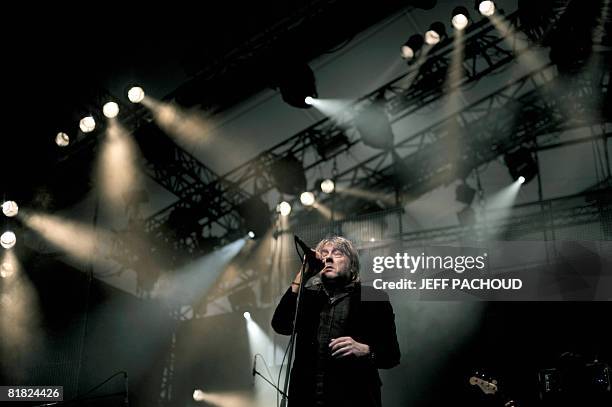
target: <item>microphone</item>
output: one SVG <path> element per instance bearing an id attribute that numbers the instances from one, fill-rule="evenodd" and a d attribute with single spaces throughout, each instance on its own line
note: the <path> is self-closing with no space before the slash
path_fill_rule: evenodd
<path id="1" fill-rule="evenodd" d="M 294 240 L 300 247 L 303 251 L 306 257 L 309 266 L 311 270 L 318 272 L 322 269 L 324 264 L 322 260 L 318 259 L 314 251 L 296 235 L 294 235 Z"/>

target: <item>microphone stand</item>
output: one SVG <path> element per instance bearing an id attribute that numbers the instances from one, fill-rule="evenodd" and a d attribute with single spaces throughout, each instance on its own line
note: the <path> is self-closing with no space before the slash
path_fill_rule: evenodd
<path id="1" fill-rule="evenodd" d="M 286 392 L 285 392 L 279 388 L 272 382 L 258 371 L 256 370 L 255 369 L 254 374 L 256 374 L 262 378 L 269 384 L 277 391 L 282 394 L 285 399 L 287 396 Z"/>
<path id="2" fill-rule="evenodd" d="M 288 396 L 287 396 L 289 381 L 291 367 L 292 363 L 294 346 L 296 333 L 296 328 L 299 308 L 302 290 L 304 283 L 304 273 L 307 262 L 307 257 L 304 253 L 302 264 L 300 271 L 300 281 L 296 303 L 295 311 L 290 342 L 289 352 L 286 372 L 285 373 L 285 379 L 282 393 L 281 407 L 286 407 L 287 403 Z"/>

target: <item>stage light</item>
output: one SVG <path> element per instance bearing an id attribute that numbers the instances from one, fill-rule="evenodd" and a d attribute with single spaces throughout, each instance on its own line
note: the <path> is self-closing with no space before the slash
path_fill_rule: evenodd
<path id="1" fill-rule="evenodd" d="M 522 178 L 523 180 L 522 184 L 530 181 L 538 174 L 538 167 L 531 152 L 526 147 L 521 147 L 516 150 L 506 154 L 504 160 L 507 166 L 513 180 L 518 181 Z"/>
<path id="2" fill-rule="evenodd" d="M 348 149 L 351 143 L 346 134 L 342 133 L 337 134 L 332 136 L 327 135 L 323 135 L 315 141 L 316 147 L 317 152 L 322 158 L 327 159 L 340 151 Z"/>
<path id="3" fill-rule="evenodd" d="M 252 239 L 254 239 L 256 235 L 255 234 L 253 231 L 249 231 L 248 233 L 248 237 Z"/>
<path id="4" fill-rule="evenodd" d="M 307 105 L 313 105 L 314 99 L 313 97 L 309 96 L 307 96 L 304 101 Z"/>
<path id="5" fill-rule="evenodd" d="M 249 310 L 257 308 L 256 294 L 251 286 L 244 286 L 229 294 L 227 297 L 233 312 L 237 312 L 242 313 L 245 319 L 250 319 L 250 314 Z"/>
<path id="6" fill-rule="evenodd" d="M 453 8 L 452 17 L 451 21 L 454 28 L 461 31 L 466 28 L 469 22 L 469 13 L 467 9 L 462 6 Z"/>
<path id="7" fill-rule="evenodd" d="M 0 277 L 3 278 L 7 278 L 11 277 L 14 273 L 15 272 L 15 268 L 13 264 L 5 261 L 1 264 L 0 269 Z"/>
<path id="8" fill-rule="evenodd" d="M 293 155 L 290 154 L 277 160 L 271 164 L 268 172 L 271 176 L 278 191 L 285 194 L 297 195 L 306 189 L 306 180 L 302 162 Z"/>
<path id="9" fill-rule="evenodd" d="M 194 401 L 204 401 L 205 399 L 205 395 L 203 391 L 199 389 L 195 389 L 193 393 L 193 397 Z"/>
<path id="10" fill-rule="evenodd" d="M 242 227 L 247 231 L 252 232 L 252 236 L 249 232 L 249 237 L 252 239 L 256 237 L 258 238 L 264 236 L 271 227 L 270 210 L 267 203 L 263 202 L 260 198 L 253 196 L 237 206 L 237 211 L 243 220 Z"/>
<path id="11" fill-rule="evenodd" d="M 334 192 L 335 188 L 335 184 L 333 180 L 329 179 L 326 179 L 322 181 L 320 186 L 323 193 L 330 194 Z"/>
<path id="12" fill-rule="evenodd" d="M 8 249 L 12 248 L 16 243 L 16 235 L 11 231 L 5 231 L 0 237 L 0 244 L 3 248 Z"/>
<path id="13" fill-rule="evenodd" d="M 476 191 L 467 184 L 459 184 L 456 189 L 456 201 L 464 203 L 467 205 L 471 205 L 475 195 Z"/>
<path id="14" fill-rule="evenodd" d="M 145 94 L 144 90 L 140 87 L 135 86 L 135 87 L 130 88 L 128 92 L 128 99 L 133 103 L 141 103 L 145 96 Z"/>
<path id="15" fill-rule="evenodd" d="M 65 147 L 69 145 L 70 140 L 68 134 L 64 132 L 58 132 L 55 139 L 56 144 L 60 147 Z"/>
<path id="16" fill-rule="evenodd" d="M 279 213 L 283 216 L 288 216 L 291 212 L 292 209 L 290 204 L 288 202 L 284 201 L 279 204 L 278 209 Z"/>
<path id="17" fill-rule="evenodd" d="M 401 54 L 403 59 L 409 60 L 413 58 L 417 52 L 421 49 L 424 42 L 423 36 L 419 34 L 413 34 L 408 40 L 401 48 Z"/>
<path id="18" fill-rule="evenodd" d="M 488 1 L 490 0 L 483 1 L 477 0 L 477 6 L 479 11 L 481 15 L 486 16 L 492 16 L 495 12 L 495 5 L 493 1 Z"/>
<path id="19" fill-rule="evenodd" d="M 110 118 L 114 118 L 118 115 L 119 111 L 119 107 L 117 103 L 113 102 L 107 102 L 103 107 L 103 113 L 105 117 Z"/>
<path id="20" fill-rule="evenodd" d="M 298 62 L 294 62 L 281 67 L 279 74 L 279 87 L 282 98 L 285 102 L 292 106 L 300 108 L 309 108 L 312 106 L 305 101 L 306 97 L 316 98 L 317 94 L 314 74 L 310 67 L 305 63 Z"/>
<path id="21" fill-rule="evenodd" d="M 430 29 L 425 33 L 425 42 L 429 45 L 436 45 L 441 41 L 442 37 L 446 36 L 446 30 L 444 24 L 440 22 L 435 22 L 430 25 Z"/>
<path id="22" fill-rule="evenodd" d="M 308 192 L 303 192 L 300 196 L 300 200 L 303 205 L 306 206 L 312 206 L 315 201 L 314 193 L 306 191 Z"/>
<path id="23" fill-rule="evenodd" d="M 2 212 L 8 217 L 13 217 L 17 215 L 18 213 L 18 208 L 19 210 L 17 203 L 14 201 L 7 201 L 2 204 Z"/>
<path id="24" fill-rule="evenodd" d="M 526 182 L 526 178 L 523 176 L 519 176 L 518 181 L 520 184 L 524 184 Z"/>
<path id="25" fill-rule="evenodd" d="M 82 118 L 79 123 L 79 127 L 83 133 L 87 133 L 92 132 L 95 128 L 96 125 L 95 120 L 92 116 L 87 116 L 83 118 Z"/>

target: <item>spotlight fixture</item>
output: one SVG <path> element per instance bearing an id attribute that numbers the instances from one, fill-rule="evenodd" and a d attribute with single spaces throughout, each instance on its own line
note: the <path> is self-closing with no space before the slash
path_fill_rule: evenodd
<path id="1" fill-rule="evenodd" d="M 495 12 L 496 8 L 494 2 L 489 0 L 484 1 L 480 0 L 476 0 L 476 7 L 482 16 L 492 16 Z"/>
<path id="2" fill-rule="evenodd" d="M 521 184 L 529 182 L 537 175 L 538 171 L 537 164 L 531 152 L 526 147 L 521 147 L 516 150 L 505 155 L 504 160 L 512 177 L 513 180 L 518 180 Z"/>
<path id="3" fill-rule="evenodd" d="M 275 161 L 271 164 L 268 172 L 271 176 L 278 191 L 284 194 L 297 195 L 306 189 L 306 180 L 302 162 L 292 154 L 290 154 Z"/>
<path id="4" fill-rule="evenodd" d="M 89 133 L 93 131 L 95 129 L 96 125 L 95 119 L 91 116 L 86 116 L 80 120 L 79 125 L 80 130 L 84 133 Z"/>
<path id="5" fill-rule="evenodd" d="M 311 192 L 305 191 L 307 192 L 303 192 L 300 196 L 300 199 L 301 203 L 305 206 L 311 206 L 314 204 L 315 200 L 314 194 Z"/>
<path id="6" fill-rule="evenodd" d="M 291 203 L 285 202 L 287 201 L 282 201 L 278 206 L 278 212 L 283 216 L 288 216 L 291 212 L 292 208 L 290 204 Z"/>
<path id="7" fill-rule="evenodd" d="M 409 60 L 413 59 L 416 53 L 421 49 L 424 42 L 423 36 L 419 34 L 413 34 L 408 40 L 401 48 L 401 55 L 403 59 Z"/>
<path id="8" fill-rule="evenodd" d="M 239 288 L 228 295 L 227 298 L 230 304 L 232 311 L 242 313 L 245 319 L 250 319 L 250 314 L 249 310 L 255 309 L 257 308 L 257 304 L 255 292 L 251 286 L 244 286 L 241 288 Z"/>
<path id="9" fill-rule="evenodd" d="M 466 28 L 469 22 L 469 14 L 468 9 L 462 6 L 458 6 L 453 9 L 451 22 L 454 28 L 460 31 Z"/>
<path id="10" fill-rule="evenodd" d="M 18 208 L 19 210 L 17 203 L 14 201 L 5 201 L 2 205 L 2 211 L 6 217 L 13 217 L 17 215 L 18 213 Z"/>
<path id="11" fill-rule="evenodd" d="M 313 105 L 314 101 L 314 98 L 310 96 L 307 96 L 304 101 L 307 105 Z"/>
<path id="12" fill-rule="evenodd" d="M 322 181 L 320 185 L 322 192 L 329 194 L 333 193 L 335 189 L 335 184 L 333 180 L 331 179 L 326 179 Z"/>
<path id="13" fill-rule="evenodd" d="M 131 88 L 130 88 L 128 92 L 128 99 L 133 103 L 141 103 L 145 96 L 145 92 L 144 91 L 141 87 L 136 86 Z"/>
<path id="14" fill-rule="evenodd" d="M 469 206 L 472 202 L 475 196 L 476 190 L 472 188 L 468 185 L 464 183 L 461 184 L 456 187 L 456 200 Z"/>
<path id="15" fill-rule="evenodd" d="M 291 106 L 299 108 L 310 108 L 312 105 L 306 102 L 306 97 L 316 98 L 317 94 L 314 74 L 308 64 L 300 62 L 292 62 L 282 68 L 279 74 L 278 86 L 283 100 Z"/>
<path id="16" fill-rule="evenodd" d="M 251 239 L 258 238 L 265 235 L 271 226 L 270 211 L 268 205 L 255 195 L 240 204 L 235 208 L 242 219 L 242 226 L 244 231 L 250 231 L 249 236 Z"/>
<path id="17" fill-rule="evenodd" d="M 58 132 L 55 139 L 56 144 L 60 147 L 65 147 L 69 145 L 70 139 L 67 133 L 63 132 Z"/>
<path id="18" fill-rule="evenodd" d="M 119 111 L 119 107 L 117 103 L 115 102 L 107 102 L 103 107 L 103 113 L 105 117 L 110 118 L 114 118 L 118 115 Z"/>
<path id="19" fill-rule="evenodd" d="M 203 391 L 199 389 L 195 389 L 193 393 L 193 397 L 194 401 L 204 401 L 205 399 L 205 395 Z"/>
<path id="20" fill-rule="evenodd" d="M 345 133 L 339 133 L 334 135 L 328 135 L 324 134 L 319 138 L 315 139 L 315 143 L 317 152 L 321 158 L 328 159 L 336 154 L 341 151 L 348 149 L 352 145 Z"/>
<path id="21" fill-rule="evenodd" d="M 8 249 L 12 248 L 16 243 L 16 235 L 11 231 L 5 231 L 0 237 L 0 244 L 3 248 Z"/>
<path id="22" fill-rule="evenodd" d="M 425 34 L 425 43 L 432 46 L 438 44 L 442 39 L 442 38 L 446 36 L 446 30 L 444 24 L 440 22 L 435 22 L 430 25 L 429 30 Z"/>

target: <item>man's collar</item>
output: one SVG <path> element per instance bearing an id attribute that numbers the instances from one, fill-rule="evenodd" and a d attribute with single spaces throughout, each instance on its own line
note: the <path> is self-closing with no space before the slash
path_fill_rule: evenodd
<path id="1" fill-rule="evenodd" d="M 305 288 L 317 289 L 324 284 L 320 276 L 317 275 L 308 280 L 305 285 Z M 337 292 L 344 292 L 342 291 L 350 292 L 354 290 L 356 285 L 356 281 L 352 281 L 342 286 L 333 286 L 333 290 Z"/>

